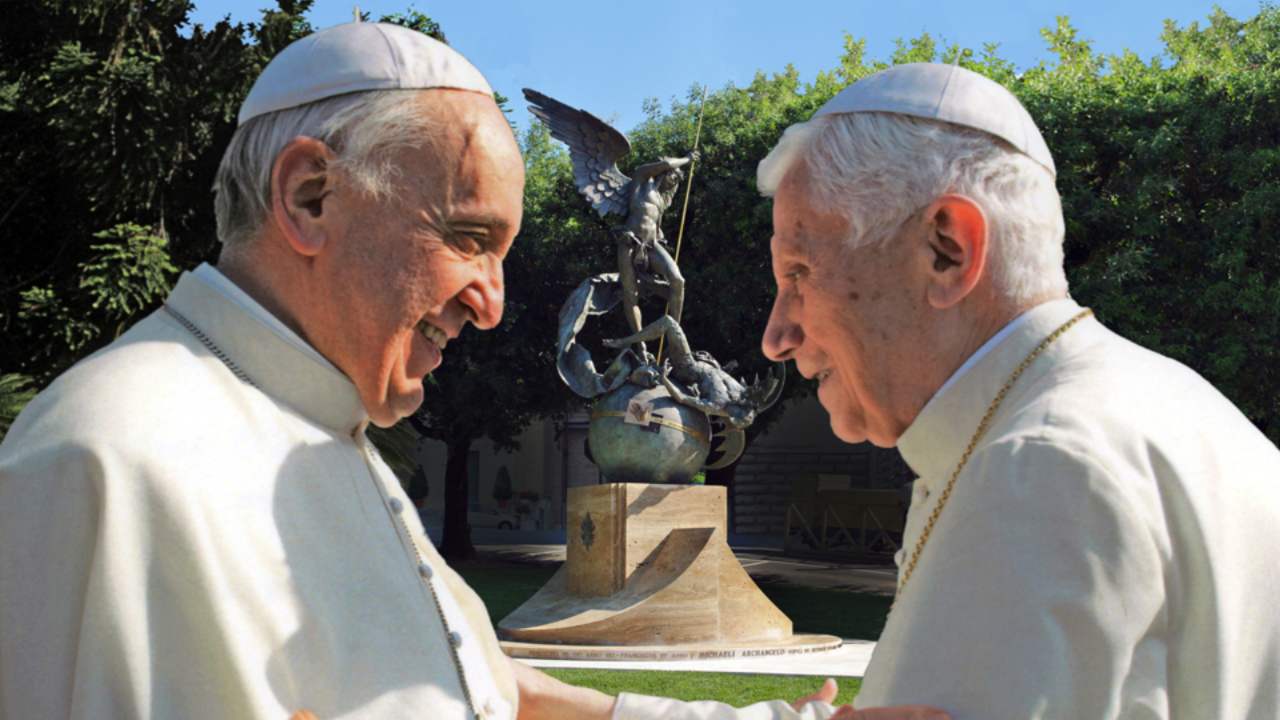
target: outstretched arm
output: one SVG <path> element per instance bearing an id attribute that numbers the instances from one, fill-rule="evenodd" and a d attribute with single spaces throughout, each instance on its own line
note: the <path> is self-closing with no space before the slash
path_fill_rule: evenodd
<path id="1" fill-rule="evenodd" d="M 657 161 L 640 165 L 633 170 L 633 182 L 638 184 L 648 179 L 687 165 L 700 157 L 698 151 L 693 151 L 690 155 L 680 158 L 672 158 L 664 157 Z"/>
<path id="2" fill-rule="evenodd" d="M 740 708 L 717 702 L 689 702 L 624 693 L 616 698 L 596 690 L 569 685 L 515 660 L 510 660 L 519 690 L 519 720 L 557 719 L 568 717 L 604 720 L 648 720 L 656 718 L 686 720 L 947 720 L 947 715 L 935 709 L 918 706 L 862 710 L 855 710 L 850 706 L 832 707 L 839 689 L 834 681 L 828 679 L 819 691 L 791 703 L 781 700 L 762 702 Z"/>
<path id="3" fill-rule="evenodd" d="M 686 394 L 669 376 L 663 375 L 660 379 L 675 402 L 699 410 L 708 415 L 727 416 L 725 409 L 707 400 Z"/>
<path id="4" fill-rule="evenodd" d="M 619 348 L 641 342 L 657 340 L 665 334 L 670 318 L 666 315 L 629 336 L 622 338 L 602 340 L 602 344 L 610 348 Z"/>

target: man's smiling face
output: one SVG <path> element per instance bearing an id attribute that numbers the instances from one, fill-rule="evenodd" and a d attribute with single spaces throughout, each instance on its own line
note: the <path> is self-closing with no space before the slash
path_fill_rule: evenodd
<path id="1" fill-rule="evenodd" d="M 422 379 L 442 363 L 444 348 L 468 322 L 483 330 L 496 326 L 501 319 L 504 299 L 503 262 L 520 227 L 525 169 L 506 118 L 489 97 L 473 92 L 434 90 L 423 93 L 423 112 L 430 116 L 430 140 L 417 149 L 406 150 L 393 159 L 398 170 L 393 197 L 380 200 L 360 192 L 352 183 L 341 184 L 335 192 L 342 193 L 336 253 L 325 264 L 328 319 L 310 333 L 313 341 L 354 382 L 373 423 L 386 427 L 417 410 L 423 400 Z"/>
<path id="2" fill-rule="evenodd" d="M 813 185 L 807 165 L 799 160 L 783 179 L 774 198 L 772 258 L 777 294 L 761 344 L 765 355 L 777 362 L 793 358 L 801 375 L 818 380 L 818 398 L 828 412 L 833 432 L 845 442 L 871 441 L 880 446 L 892 446 L 911 421 L 896 411 L 895 402 L 913 363 L 905 361 L 921 349 L 912 348 L 908 329 L 923 297 L 923 289 L 912 287 L 910 243 L 894 242 L 899 238 L 847 250 L 851 225 L 840 213 L 813 203 Z M 898 232 L 909 232 L 912 226 L 909 222 Z"/>

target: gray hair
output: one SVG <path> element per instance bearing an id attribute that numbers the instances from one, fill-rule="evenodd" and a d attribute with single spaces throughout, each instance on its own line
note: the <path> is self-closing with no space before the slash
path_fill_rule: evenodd
<path id="1" fill-rule="evenodd" d="M 395 151 L 410 147 L 420 147 L 430 139 L 431 123 L 419 102 L 419 91 L 381 90 L 346 94 L 251 118 L 236 130 L 223 156 L 213 185 L 218 239 L 226 246 L 245 242 L 257 233 L 272 203 L 271 176 L 275 159 L 285 146 L 300 136 L 315 138 L 329 146 L 337 156 L 336 165 L 366 193 L 382 201 L 393 192 L 398 179 Z"/>
<path id="2" fill-rule="evenodd" d="M 776 146 L 758 165 L 758 186 L 764 195 L 772 196 L 795 161 L 802 158 L 807 164 L 818 203 L 844 209 L 851 228 L 848 247 L 853 248 L 890 239 L 901 224 L 942 194 L 955 193 L 969 197 L 984 209 L 989 225 L 988 268 L 997 291 L 1006 298 L 1020 303 L 1047 295 L 1066 295 L 1067 284 L 1063 267 L 1064 224 L 1060 199 L 1050 172 L 1000 139 L 981 132 L 946 123 L 891 113 L 849 113 L 823 116 L 788 128 Z"/>

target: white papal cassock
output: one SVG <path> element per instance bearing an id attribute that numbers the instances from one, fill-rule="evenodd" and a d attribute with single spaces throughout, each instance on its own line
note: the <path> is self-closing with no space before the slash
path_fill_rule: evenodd
<path id="1" fill-rule="evenodd" d="M 365 437 L 366 414 L 350 381 L 209 265 L 182 277 L 167 303 L 205 338 L 162 309 L 59 378 L 25 409 L 0 448 L 0 718 L 285 718 L 301 708 L 323 718 L 471 718 L 513 718 L 516 688 L 481 601 L 436 554 L 401 487 Z"/>
<path id="2" fill-rule="evenodd" d="M 1190 369 L 1120 338 L 1089 317 L 1057 340 L 1018 380 L 958 481 L 876 647 L 857 703 L 860 707 L 906 702 L 933 703 L 950 711 L 956 720 L 1032 718 L 1175 718 L 1181 720 L 1274 720 L 1280 716 L 1280 452 L 1226 399 Z M 1016 367 L 1039 342 L 1081 309 L 1067 299 L 1042 305 L 1023 316 L 929 402 L 898 443 L 905 460 L 919 474 L 903 540 L 908 554 L 921 540 L 922 528 L 992 398 Z"/>

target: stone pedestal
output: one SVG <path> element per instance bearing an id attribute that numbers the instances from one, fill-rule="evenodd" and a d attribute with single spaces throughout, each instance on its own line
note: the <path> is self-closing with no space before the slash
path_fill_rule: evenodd
<path id="1" fill-rule="evenodd" d="M 566 562 L 541 590 L 497 625 L 504 650 L 517 657 L 578 658 L 688 658 L 778 654 L 827 650 L 840 646 L 840 639 L 824 635 L 793 635 L 791 621 L 768 600 L 737 561 L 726 542 L 726 493 L 723 487 L 626 483 L 571 488 L 569 494 Z"/>

